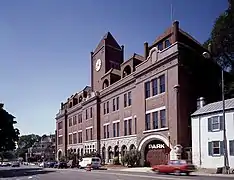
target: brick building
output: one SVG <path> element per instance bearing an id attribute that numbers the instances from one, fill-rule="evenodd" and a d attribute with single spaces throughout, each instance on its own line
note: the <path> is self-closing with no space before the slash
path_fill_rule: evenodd
<path id="1" fill-rule="evenodd" d="M 57 142 L 57 156 L 66 155 L 68 149 L 72 149 L 80 155 L 94 151 L 98 152 L 107 163 L 114 157 L 123 155 L 128 150 L 135 148 L 141 152 L 141 164 L 147 161 L 153 164 L 160 164 L 165 162 L 169 157 L 175 159 L 177 147 L 183 146 L 183 150 L 190 149 L 191 143 L 190 114 L 196 110 L 197 102 L 197 97 L 205 97 L 207 102 L 212 102 L 218 100 L 220 91 L 218 86 L 219 72 L 218 66 L 211 61 L 202 57 L 202 53 L 206 50 L 196 40 L 179 28 L 179 22 L 175 21 L 170 28 L 169 28 L 150 45 L 144 42 L 144 55 L 133 54 L 130 58 L 124 61 L 124 46 L 120 46 L 114 38 L 109 32 L 105 35 L 96 48 L 91 54 L 91 86 L 86 86 L 84 89 L 68 98 L 66 102 L 61 103 L 61 108 L 56 116 Z"/>

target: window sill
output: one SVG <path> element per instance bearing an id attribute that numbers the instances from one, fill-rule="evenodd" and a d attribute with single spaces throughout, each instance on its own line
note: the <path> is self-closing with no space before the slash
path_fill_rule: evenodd
<path id="1" fill-rule="evenodd" d="M 148 97 L 149 98 L 145 98 L 145 100 L 147 100 L 155 98 L 165 94 L 165 92 L 161 93 L 160 93 L 156 95 Z"/>
<path id="2" fill-rule="evenodd" d="M 164 128 L 157 129 L 147 130 L 143 131 L 143 134 L 147 133 L 156 132 L 165 131 L 170 129 L 167 127 Z"/>
<path id="3" fill-rule="evenodd" d="M 134 135 L 129 135 L 116 137 L 106 138 L 101 139 L 101 140 L 105 140 L 105 141 L 109 140 L 122 139 L 123 138 L 136 137 L 136 134 L 132 134 Z"/>

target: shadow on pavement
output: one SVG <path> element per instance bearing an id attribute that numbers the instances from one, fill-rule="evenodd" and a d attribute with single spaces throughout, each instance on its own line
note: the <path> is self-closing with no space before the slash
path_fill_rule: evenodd
<path id="1" fill-rule="evenodd" d="M 42 174 L 46 174 L 51 173 L 56 171 L 50 170 L 44 170 L 41 168 L 23 168 L 15 169 L 11 168 L 13 169 L 0 169 L 0 179 L 3 178 L 19 177 L 26 176 L 30 176 Z"/>

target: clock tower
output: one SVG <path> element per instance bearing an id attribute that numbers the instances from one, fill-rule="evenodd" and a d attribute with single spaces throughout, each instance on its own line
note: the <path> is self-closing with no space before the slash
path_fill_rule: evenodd
<path id="1" fill-rule="evenodd" d="M 110 32 L 108 32 L 102 39 L 94 51 L 95 52 L 91 52 L 91 86 L 93 91 L 99 91 L 104 88 L 103 87 L 103 83 L 102 78 L 111 68 L 120 70 L 120 65 L 123 61 L 124 57 L 124 49 L 122 45 L 121 48 Z M 110 81 L 109 84 L 111 84 Z"/>

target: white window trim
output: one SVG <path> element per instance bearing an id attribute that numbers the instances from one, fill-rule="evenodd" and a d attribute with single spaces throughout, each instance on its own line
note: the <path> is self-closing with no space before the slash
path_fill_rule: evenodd
<path id="1" fill-rule="evenodd" d="M 132 119 L 132 116 L 131 116 L 124 118 L 124 122 L 126 120 Z"/>
<path id="2" fill-rule="evenodd" d="M 116 123 L 120 122 L 120 120 L 116 120 L 112 122 L 113 124 Z"/>
<path id="3" fill-rule="evenodd" d="M 64 135 L 60 135 L 57 137 L 62 137 Z"/>
<path id="4" fill-rule="evenodd" d="M 157 108 L 146 111 L 145 114 L 153 113 L 154 112 L 164 110 L 166 109 L 166 106 L 162 106 L 162 107 Z"/>
<path id="5" fill-rule="evenodd" d="M 78 134 L 80 132 L 82 132 L 82 130 L 78 130 Z"/>
<path id="6" fill-rule="evenodd" d="M 111 125 L 109 124 L 111 123 L 107 123 L 103 124 L 103 126 Z"/>
<path id="7" fill-rule="evenodd" d="M 72 133 L 67 134 L 70 135 L 72 135 Z"/>
<path id="8" fill-rule="evenodd" d="M 219 147 L 215 147 L 218 148 L 219 148 L 219 154 L 214 154 L 214 145 L 213 147 L 214 142 L 216 142 L 217 141 L 213 141 L 212 142 L 212 152 L 213 150 L 212 155 L 215 156 L 220 156 L 221 155 L 220 151 L 221 149 L 220 145 L 220 141 L 218 141 L 217 142 L 219 142 Z"/>
<path id="9" fill-rule="evenodd" d="M 213 129 L 213 124 L 217 124 L 215 123 L 213 123 L 213 118 L 211 116 L 211 121 L 212 131 L 219 131 L 221 128 L 220 120 L 220 116 L 218 116 L 218 121 L 219 127 L 215 129 Z"/>
<path id="10" fill-rule="evenodd" d="M 92 126 L 88 127 L 85 128 L 87 129 L 92 129 L 94 127 Z"/>
<path id="11" fill-rule="evenodd" d="M 74 131 L 73 134 L 77 134 L 77 131 Z"/>

